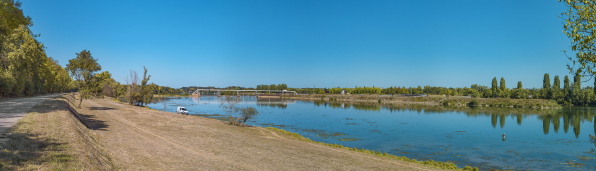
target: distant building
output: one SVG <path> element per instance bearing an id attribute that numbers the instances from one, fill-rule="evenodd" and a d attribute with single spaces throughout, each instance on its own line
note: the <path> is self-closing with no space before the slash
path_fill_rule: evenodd
<path id="1" fill-rule="evenodd" d="M 343 89 L 341 91 L 341 95 L 343 95 L 347 93 L 347 90 Z"/>

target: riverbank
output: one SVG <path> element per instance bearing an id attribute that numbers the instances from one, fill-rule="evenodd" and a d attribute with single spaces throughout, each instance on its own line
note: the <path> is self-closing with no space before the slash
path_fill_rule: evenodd
<path id="1" fill-rule="evenodd" d="M 343 95 L 283 95 L 282 98 L 288 99 L 309 100 L 316 101 L 337 102 L 360 103 L 372 103 L 396 105 L 413 105 L 436 106 L 470 107 L 483 107 L 516 108 L 527 108 L 542 109 L 561 108 L 562 106 L 553 101 L 541 99 L 519 99 L 497 98 L 474 98 L 459 96 L 461 97 L 444 97 L 440 96 L 418 97 L 395 96 L 387 95 L 386 96 L 380 95 Z"/>
<path id="2" fill-rule="evenodd" d="M 229 125 L 217 120 L 158 111 L 140 107 L 132 106 L 108 99 L 83 100 L 82 108 L 77 110 L 93 132 L 100 137 L 102 146 L 112 160 L 116 169 L 129 170 L 185 170 L 190 169 L 197 170 L 440 170 L 439 165 L 455 166 L 451 164 L 429 161 L 422 164 L 418 161 L 392 158 L 377 154 L 370 154 L 366 150 L 358 151 L 325 145 L 317 143 L 301 141 L 293 134 L 286 134 L 277 130 L 254 127 L 238 127 Z"/>

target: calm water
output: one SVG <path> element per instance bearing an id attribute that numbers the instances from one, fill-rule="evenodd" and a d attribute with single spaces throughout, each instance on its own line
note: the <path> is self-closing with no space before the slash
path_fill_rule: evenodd
<path id="1" fill-rule="evenodd" d="M 462 167 L 468 165 L 485 169 L 548 170 L 593 170 L 596 165 L 596 154 L 589 152 L 595 146 L 589 142 L 589 135 L 596 131 L 594 123 L 596 108 L 586 107 L 576 107 L 554 110 L 529 110 L 473 109 L 447 110 L 435 107 L 406 108 L 319 102 L 294 100 L 266 99 L 257 99 L 253 96 L 240 97 L 239 107 L 250 106 L 254 107 L 262 113 L 254 120 L 248 123 L 251 125 L 275 127 L 298 133 L 312 140 L 385 152 L 400 156 L 405 156 L 419 160 L 451 161 Z M 184 97 L 180 98 L 158 98 L 148 107 L 164 111 L 175 112 L 177 106 L 187 107 L 191 115 L 221 119 L 226 116 L 219 106 L 221 100 L 212 96 L 204 96 L 199 98 Z M 502 139 L 502 133 L 506 133 L 506 140 Z M 546 113 L 546 115 L 535 115 L 535 113 Z"/>

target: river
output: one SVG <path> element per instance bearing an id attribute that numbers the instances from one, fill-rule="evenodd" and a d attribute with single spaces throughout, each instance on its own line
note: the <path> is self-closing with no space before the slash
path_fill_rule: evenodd
<path id="1" fill-rule="evenodd" d="M 238 107 L 254 106 L 260 113 L 256 119 L 248 121 L 249 125 L 278 128 L 297 133 L 316 141 L 385 152 L 420 160 L 431 160 L 456 163 L 459 167 L 469 166 L 478 167 L 483 170 L 490 169 L 541 170 L 593 170 L 596 165 L 596 153 L 590 150 L 595 147 L 589 140 L 589 135 L 595 133 L 596 107 L 570 107 L 553 110 L 477 109 L 464 108 L 456 109 L 445 109 L 441 107 L 400 107 L 369 104 L 351 104 L 336 102 L 324 102 L 283 99 L 258 99 L 253 96 L 239 97 Z M 185 106 L 192 115 L 223 120 L 228 117 L 220 106 L 222 99 L 214 96 L 203 96 L 199 98 L 193 97 L 157 98 L 149 105 L 150 108 L 174 113 L 178 106 Z M 507 139 L 502 139 L 504 133 Z"/>

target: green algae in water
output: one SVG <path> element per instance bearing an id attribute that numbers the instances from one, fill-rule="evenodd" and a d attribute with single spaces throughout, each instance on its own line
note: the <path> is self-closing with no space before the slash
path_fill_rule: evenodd
<path id="1" fill-rule="evenodd" d="M 357 141 L 362 139 L 354 138 L 343 138 L 338 140 L 343 141 Z"/>

